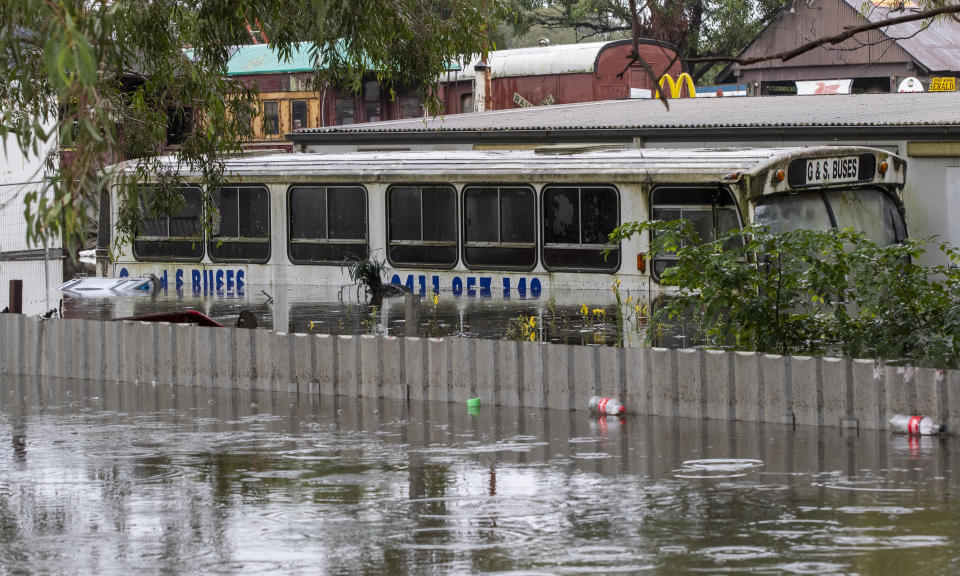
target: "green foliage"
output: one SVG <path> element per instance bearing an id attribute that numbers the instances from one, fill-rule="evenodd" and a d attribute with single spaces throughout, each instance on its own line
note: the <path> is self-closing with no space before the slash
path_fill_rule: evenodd
<path id="1" fill-rule="evenodd" d="M 610 236 L 616 242 L 646 231 L 655 232 L 649 254 L 674 252 L 679 260 L 661 274 L 661 284 L 675 288 L 675 293 L 653 312 L 652 323 L 659 329 L 689 318 L 693 327 L 692 338 L 702 346 L 787 354 L 840 354 L 856 357 L 872 357 L 938 366 L 958 366 L 960 352 L 960 270 L 946 266 L 922 266 L 914 264 L 929 242 L 915 239 L 881 248 L 853 230 L 810 231 L 804 230 L 775 234 L 758 227 L 749 227 L 713 241 L 701 243 L 687 221 L 627 223 Z M 960 262 L 958 251 L 944 244 L 937 245 L 953 263 Z"/>
<path id="2" fill-rule="evenodd" d="M 58 138 L 70 151 L 68 160 L 46 174 L 42 191 L 27 198 L 28 241 L 36 243 L 50 237 L 62 236 L 70 253 L 86 237 L 87 211 L 95 206 L 102 181 L 111 174 L 102 167 L 125 156 L 135 158 L 135 171 L 119 208 L 128 216 L 127 231 L 135 230 L 140 198 L 135 183 L 144 181 L 160 166 L 154 155 L 165 134 L 168 111 L 192 119 L 192 129 L 175 153 L 181 167 L 201 175 L 207 208 L 212 206 L 208 193 L 222 181 L 223 157 L 238 151 L 239 142 L 250 136 L 257 92 L 224 74 L 233 47 L 249 42 L 246 24 L 258 22 L 280 55 L 289 54 L 295 42 L 310 42 L 319 80 L 359 88 L 363 76 L 372 70 L 385 85 L 418 86 L 430 112 L 440 111 L 436 81 L 450 62 L 484 49 L 487 20 L 505 20 L 503 0 L 253 0 L 182 2 L 175 0 L 123 1 L 9 0 L 0 4 L 0 51 L 7 60 L 0 71 L 0 136 L 13 135 L 24 152 L 37 157 Z"/>
<path id="3" fill-rule="evenodd" d="M 341 269 L 346 269 L 349 277 L 354 284 L 367 290 L 371 295 L 375 296 L 380 291 L 382 284 L 382 280 L 381 276 L 387 268 L 386 260 L 378 259 L 375 254 L 371 254 L 368 258 L 360 258 L 348 256 L 341 264 Z"/>

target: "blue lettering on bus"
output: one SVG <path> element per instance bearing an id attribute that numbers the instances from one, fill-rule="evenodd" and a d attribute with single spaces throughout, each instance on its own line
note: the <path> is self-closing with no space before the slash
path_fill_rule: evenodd
<path id="1" fill-rule="evenodd" d="M 511 282 L 509 277 L 505 277 L 502 279 L 503 289 L 503 298 L 510 298 L 510 286 Z"/>
<path id="2" fill-rule="evenodd" d="M 414 282 L 413 275 L 408 275 L 405 284 L 410 293 L 413 293 L 414 287 Z"/>
<path id="3" fill-rule="evenodd" d="M 435 294 L 439 294 L 440 290 L 440 279 L 438 275 L 433 275 L 432 277 L 432 281 L 433 293 Z"/>
<path id="4" fill-rule="evenodd" d="M 479 281 L 480 285 L 480 298 L 491 298 L 491 287 L 492 279 L 489 277 L 480 277 Z"/>
<path id="5" fill-rule="evenodd" d="M 242 295 L 244 291 L 243 288 L 245 284 L 245 270 L 236 270 L 236 287 L 238 295 Z"/>
<path id="6" fill-rule="evenodd" d="M 460 277 L 454 277 L 452 281 L 452 291 L 455 296 L 460 296 L 463 291 L 463 283 Z"/>
<path id="7" fill-rule="evenodd" d="M 234 282 L 234 270 L 228 269 L 226 272 L 226 288 L 228 292 L 232 291 Z"/>
<path id="8" fill-rule="evenodd" d="M 422 298 L 426 293 L 426 275 L 418 275 L 419 290 L 419 294 Z"/>
<path id="9" fill-rule="evenodd" d="M 192 289 L 194 293 L 199 293 L 201 290 L 201 274 L 199 270 L 193 269 L 191 272 Z"/>
<path id="10" fill-rule="evenodd" d="M 521 277 L 517 283 L 517 292 L 521 299 L 526 298 L 526 279 Z"/>
<path id="11" fill-rule="evenodd" d="M 175 287 L 177 291 L 181 290 L 183 286 L 183 270 L 178 268 L 175 272 Z"/>
<path id="12" fill-rule="evenodd" d="M 390 282 L 397 285 L 401 284 L 401 280 L 399 275 L 395 273 L 392 277 Z"/>
<path id="13" fill-rule="evenodd" d="M 168 270 L 164 269 L 158 278 L 159 282 L 158 288 L 162 289 L 162 290 L 166 291 L 168 283 L 168 278 L 167 271 Z"/>
<path id="14" fill-rule="evenodd" d="M 224 272 L 221 268 L 216 271 L 216 290 L 219 292 L 223 290 L 224 284 Z"/>
<path id="15" fill-rule="evenodd" d="M 466 281 L 467 291 L 467 295 L 471 297 L 476 295 L 475 289 L 476 281 L 476 277 L 468 277 Z"/>
<path id="16" fill-rule="evenodd" d="M 129 272 L 125 267 L 120 269 L 119 276 L 120 278 L 124 278 L 129 277 Z"/>
<path id="17" fill-rule="evenodd" d="M 535 277 L 530 280 L 530 290 L 532 298 L 539 298 L 542 288 L 540 280 Z"/>

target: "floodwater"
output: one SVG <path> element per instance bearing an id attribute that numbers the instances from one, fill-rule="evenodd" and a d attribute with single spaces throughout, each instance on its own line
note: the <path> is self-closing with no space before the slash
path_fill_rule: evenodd
<path id="1" fill-rule="evenodd" d="M 61 309 L 64 318 L 110 319 L 187 309 L 197 310 L 226 325 L 234 325 L 241 311 L 248 310 L 257 318 L 258 326 L 286 332 L 333 334 L 359 334 L 364 333 L 402 335 L 406 333 L 403 297 L 384 298 L 377 306 L 358 300 L 349 288 L 342 294 L 335 288 L 300 286 L 250 286 L 242 293 L 194 293 L 187 291 L 162 290 L 155 294 L 142 293 L 120 294 L 106 298 L 63 294 Z M 560 291 L 552 297 L 518 298 L 454 296 L 448 292 L 425 295 L 421 300 L 418 335 L 431 337 L 456 336 L 529 340 L 532 332 L 534 340 L 572 344 L 637 346 L 643 342 L 649 309 L 639 304 L 647 295 L 623 293 L 619 306 L 610 290 Z M 535 318 L 532 329 L 527 328 L 531 316 Z"/>
<path id="2" fill-rule="evenodd" d="M 960 449 L 956 438 L 908 438 L 887 433 L 642 417 L 602 420 L 584 413 L 484 406 L 474 415 L 462 404 L 408 404 L 267 393 L 6 377 L 0 385 L 0 572 L 14 574 L 265 574 L 795 574 L 960 574 Z"/>

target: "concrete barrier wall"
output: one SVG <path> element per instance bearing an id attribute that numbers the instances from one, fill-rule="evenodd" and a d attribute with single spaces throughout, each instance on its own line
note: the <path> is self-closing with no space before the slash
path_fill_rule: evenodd
<path id="1" fill-rule="evenodd" d="M 623 399 L 630 412 L 653 415 L 883 430 L 892 414 L 924 414 L 946 423 L 950 430 L 960 430 L 960 371 L 885 365 L 871 360 L 676 349 L 592 347 L 476 339 L 313 335 L 230 328 L 209 328 L 161 323 L 45 319 L 0 313 L 0 373 L 143 384 L 171 384 L 210 388 L 230 388 L 347 396 L 364 400 L 382 398 L 421 401 L 460 402 L 478 396 L 487 405 L 585 410 L 592 394 L 616 395 Z"/>

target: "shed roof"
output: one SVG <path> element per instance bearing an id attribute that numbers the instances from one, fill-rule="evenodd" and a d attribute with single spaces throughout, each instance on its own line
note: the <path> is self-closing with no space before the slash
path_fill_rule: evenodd
<path id="1" fill-rule="evenodd" d="M 290 58 L 286 60 L 282 59 L 276 49 L 267 44 L 247 45 L 239 46 L 228 61 L 227 76 L 262 74 L 309 72 L 314 70 L 313 61 L 310 42 L 298 42 L 293 45 Z M 461 69 L 460 63 L 450 62 L 446 66 L 447 70 L 456 71 Z M 342 56 L 344 48 L 342 41 L 338 41 L 337 48 Z M 318 65 L 323 66 L 322 55 L 318 55 L 321 59 Z M 370 67 L 370 61 L 365 64 Z"/>
<path id="2" fill-rule="evenodd" d="M 947 71 L 960 71 L 960 22 L 949 17 L 927 22 L 918 20 L 886 27 L 881 30 L 911 55 L 923 67 L 932 72 Z M 897 8 L 890 0 L 872 0 L 874 5 L 867 10 L 863 10 L 863 0 L 844 0 L 851 6 L 872 23 L 886 19 L 903 16 L 919 10 L 915 2 L 909 1 Z"/>
<path id="3" fill-rule="evenodd" d="M 255 74 L 309 72 L 314 69 L 309 47 L 309 43 L 301 42 L 294 46 L 289 60 L 281 59 L 277 51 L 268 44 L 246 45 L 240 46 L 228 61 L 228 76 Z"/>
<path id="4" fill-rule="evenodd" d="M 683 129 L 726 128 L 867 127 L 948 126 L 956 130 L 960 125 L 960 92 L 946 93 L 834 95 L 830 96 L 781 96 L 671 100 L 669 112 L 658 100 L 621 100 L 534 107 L 436 117 L 305 129 L 288 135 L 289 139 L 302 142 L 339 136 L 346 140 L 353 136 L 367 134 L 380 136 L 422 133 L 445 134 L 487 132 L 503 135 L 512 132 L 574 130 L 630 130 L 638 132 L 657 129 Z"/>

